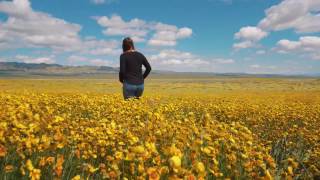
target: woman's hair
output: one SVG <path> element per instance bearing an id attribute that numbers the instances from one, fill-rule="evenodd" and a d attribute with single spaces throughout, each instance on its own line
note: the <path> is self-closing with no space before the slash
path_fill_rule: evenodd
<path id="1" fill-rule="evenodd" d="M 122 46 L 123 52 L 125 52 L 131 49 L 135 49 L 134 46 L 133 40 L 129 37 L 128 37 L 124 39 L 123 42 Z"/>

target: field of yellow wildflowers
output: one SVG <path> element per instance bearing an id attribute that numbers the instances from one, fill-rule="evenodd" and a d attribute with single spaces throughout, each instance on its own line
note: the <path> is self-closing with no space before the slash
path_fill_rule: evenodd
<path id="1" fill-rule="evenodd" d="M 320 177 L 320 81 L 316 79 L 293 79 L 221 78 L 202 78 L 173 79 L 155 78 L 147 84 L 145 96 L 139 100 L 123 101 L 120 91 L 120 84 L 112 80 L 98 79 L 23 79 L 10 79 L 0 80 L 0 179 L 155 179 L 315 179 Z"/>

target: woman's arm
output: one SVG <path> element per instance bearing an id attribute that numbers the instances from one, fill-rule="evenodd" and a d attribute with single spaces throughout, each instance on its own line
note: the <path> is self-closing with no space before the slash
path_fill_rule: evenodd
<path id="1" fill-rule="evenodd" d="M 148 76 L 151 71 L 151 67 L 149 63 L 145 57 L 143 56 L 144 57 L 143 60 L 143 65 L 144 65 L 146 69 L 143 75 L 144 80 L 147 76 Z"/>
<path id="2" fill-rule="evenodd" d="M 124 80 L 124 76 L 126 67 L 124 66 L 126 66 L 125 59 L 123 56 L 120 56 L 120 67 L 119 76 L 119 80 L 122 84 Z"/>

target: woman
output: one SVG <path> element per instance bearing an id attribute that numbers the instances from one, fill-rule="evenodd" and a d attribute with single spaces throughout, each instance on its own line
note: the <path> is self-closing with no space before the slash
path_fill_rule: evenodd
<path id="1" fill-rule="evenodd" d="M 122 49 L 123 47 L 123 52 L 120 57 L 120 66 L 119 79 L 122 84 L 123 82 L 123 93 L 124 99 L 133 98 L 139 98 L 142 94 L 144 90 L 144 80 L 149 74 L 151 70 L 151 67 L 146 58 L 142 53 L 135 51 L 133 40 L 128 37 L 123 40 Z M 142 75 L 142 65 L 144 65 L 146 69 L 144 73 Z"/>

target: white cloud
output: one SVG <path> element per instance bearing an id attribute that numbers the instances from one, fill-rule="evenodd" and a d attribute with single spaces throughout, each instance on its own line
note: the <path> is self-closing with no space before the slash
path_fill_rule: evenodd
<path id="1" fill-rule="evenodd" d="M 232 64 L 236 62 L 232 59 L 214 59 L 212 60 L 214 63 L 221 64 Z"/>
<path id="2" fill-rule="evenodd" d="M 293 29 L 300 33 L 305 33 L 320 32 L 320 13 L 319 15 L 320 7 L 320 0 L 283 0 L 280 4 L 273 6 L 265 11 L 266 17 L 259 22 L 259 27 L 263 29 L 277 31 L 289 29 Z"/>
<path id="3" fill-rule="evenodd" d="M 320 51 L 320 37 L 312 36 L 305 36 L 300 38 L 300 41 L 302 45 L 304 50 L 309 51 Z"/>
<path id="4" fill-rule="evenodd" d="M 117 55 L 121 53 L 122 51 L 119 47 L 120 43 L 119 42 L 114 40 L 108 41 L 104 40 L 100 40 L 93 38 L 89 39 L 88 39 L 82 42 L 82 46 L 80 51 L 79 52 L 83 54 L 100 55 Z"/>
<path id="5" fill-rule="evenodd" d="M 99 17 L 95 17 L 99 25 L 105 28 L 102 33 L 108 36 L 131 36 L 135 42 L 145 42 L 149 34 L 153 33 L 152 37 L 148 41 L 148 45 L 155 46 L 174 46 L 177 44 L 177 40 L 187 38 L 192 35 L 192 29 L 186 27 L 180 28 L 173 25 L 170 25 L 158 22 L 147 22 L 143 20 L 136 18 L 128 21 L 124 21 L 121 16 L 117 15 L 113 15 L 110 17 L 105 16 Z"/>
<path id="6" fill-rule="evenodd" d="M 255 68 L 253 69 L 261 68 L 261 65 L 255 64 L 251 65 L 250 64 L 250 68 Z"/>
<path id="7" fill-rule="evenodd" d="M 68 57 L 67 60 L 69 63 L 69 64 L 74 65 L 79 63 L 88 61 L 88 58 L 84 57 L 85 56 L 72 55 Z"/>
<path id="8" fill-rule="evenodd" d="M 46 57 L 33 57 L 22 55 L 18 55 L 14 58 L 17 59 L 19 61 L 27 63 L 42 63 L 51 64 L 55 63 L 54 56 Z"/>
<path id="9" fill-rule="evenodd" d="M 177 38 L 180 38 L 178 39 L 182 38 L 186 38 L 191 36 L 192 34 L 192 29 L 185 27 L 180 29 L 179 29 L 177 33 Z"/>
<path id="10" fill-rule="evenodd" d="M 106 3 L 106 1 L 104 0 L 91 0 L 92 3 L 97 4 L 97 5 Z"/>
<path id="11" fill-rule="evenodd" d="M 289 29 L 293 29 L 298 33 L 315 33 L 320 32 L 320 0 L 284 0 L 278 4 L 271 7 L 265 11 L 266 16 L 259 22 L 257 27 L 250 26 L 241 28 L 240 31 L 235 34 L 235 38 L 238 39 L 243 40 L 243 43 L 238 43 L 234 44 L 234 48 L 239 49 L 250 48 L 255 46 L 251 45 L 256 43 L 267 36 L 269 31 L 280 31 Z M 295 48 L 290 46 L 297 46 L 291 42 L 281 41 L 280 45 L 282 44 L 288 48 Z M 247 42 L 245 41 L 251 41 L 251 44 Z"/>
<path id="12" fill-rule="evenodd" d="M 225 59 L 221 58 L 211 59 L 205 59 L 189 52 L 185 52 L 174 50 L 163 50 L 158 53 L 159 54 L 151 55 L 149 59 L 152 66 L 154 66 L 154 69 L 172 70 L 179 71 L 210 71 L 214 71 L 216 67 L 216 66 L 221 65 L 233 64 L 235 61 L 232 59 Z"/>
<path id="13" fill-rule="evenodd" d="M 6 22 L 0 24 L 0 33 L 7 38 L 3 41 L 7 41 L 8 46 L 17 46 L 40 47 L 47 47 L 55 49 L 63 49 L 73 47 L 81 42 L 78 33 L 81 29 L 80 25 L 69 23 L 61 19 L 55 18 L 48 14 L 40 12 L 33 11 L 28 0 L 15 0 L 11 1 L 0 1 L 0 11 L 8 15 L 8 18 Z"/>
<path id="14" fill-rule="evenodd" d="M 188 52 L 183 52 L 175 50 L 162 50 L 160 53 L 151 57 L 152 59 L 156 58 L 157 59 L 168 59 L 173 58 L 178 59 L 176 58 L 187 59 L 191 59 L 195 57 L 194 55 Z"/>
<path id="15" fill-rule="evenodd" d="M 104 66 L 115 67 L 118 66 L 114 63 L 110 61 L 107 61 L 103 59 L 92 59 L 89 61 L 91 65 L 100 66 Z"/>
<path id="16" fill-rule="evenodd" d="M 0 49 L 9 48 L 49 48 L 57 52 L 74 51 L 83 52 L 98 49 L 112 48 L 115 49 L 119 45 L 109 41 L 92 39 L 82 39 L 79 33 L 82 27 L 78 24 L 70 23 L 62 19 L 56 18 L 46 13 L 34 11 L 31 7 L 30 1 L 26 0 L 15 0 L 11 1 L 0 1 L 0 11 L 8 15 L 8 19 L 4 22 L 0 22 Z"/>
<path id="17" fill-rule="evenodd" d="M 248 26 L 240 29 L 235 35 L 235 39 L 238 39 L 247 41 L 251 41 L 255 42 L 260 40 L 264 38 L 268 35 L 268 33 L 264 31 L 259 28 L 250 26 Z"/>
<path id="18" fill-rule="evenodd" d="M 310 74 L 311 73 L 317 73 L 316 68 L 318 67 L 313 67 L 309 65 L 305 64 L 298 63 L 298 61 L 291 60 L 287 60 L 286 62 L 285 60 L 285 64 L 280 64 L 276 66 L 275 65 L 259 64 L 255 64 L 249 65 L 246 71 L 246 73 L 257 74 L 285 74 L 289 75 L 298 74 L 308 74 L 308 70 Z M 306 71 L 307 69 L 307 73 Z"/>
<path id="19" fill-rule="evenodd" d="M 311 59 L 320 60 L 320 37 L 314 36 L 303 36 L 297 41 L 292 41 L 285 39 L 278 41 L 277 45 L 275 49 L 277 52 L 282 53 L 303 53 L 310 57 Z"/>
<path id="20" fill-rule="evenodd" d="M 281 50 L 283 52 L 287 51 L 291 51 L 296 50 L 299 48 L 300 48 L 301 44 L 300 42 L 296 42 L 284 39 L 285 40 L 282 40 L 278 41 L 277 46 L 278 44 L 279 50 Z"/>
<path id="21" fill-rule="evenodd" d="M 7 61 L 5 58 L 0 57 L 0 62 L 3 62 Z"/>
<path id="22" fill-rule="evenodd" d="M 249 65 L 249 72 L 247 73 L 260 74 L 272 74 L 279 73 L 279 72 L 283 73 L 284 72 L 280 72 L 283 70 L 278 67 L 273 65 L 265 65 L 255 64 L 251 64 L 253 65 Z"/>
<path id="23" fill-rule="evenodd" d="M 24 17 L 24 15 L 30 13 L 30 11 L 32 11 L 30 6 L 30 2 L 27 0 L 16 0 L 12 1 L 1 1 L 0 4 L 0 11 L 11 15 L 15 17 Z"/>
<path id="24" fill-rule="evenodd" d="M 161 37 L 159 33 L 159 36 L 155 36 L 154 39 L 150 39 L 148 42 L 149 45 L 154 46 L 174 46 L 176 45 L 176 41 L 172 40 L 164 40 L 156 37 Z"/>
<path id="25" fill-rule="evenodd" d="M 127 22 L 124 21 L 121 16 L 115 15 L 114 15 L 109 18 L 108 16 L 96 17 L 95 18 L 100 26 L 104 27 L 103 34 L 104 34 L 108 36 L 132 36 L 133 40 L 135 40 L 135 42 L 142 42 L 146 41 L 145 37 L 148 33 L 147 25 L 145 21 L 136 18 L 131 20 Z"/>
<path id="26" fill-rule="evenodd" d="M 107 4 L 114 3 L 112 2 L 116 2 L 119 0 L 90 0 L 90 2 L 96 5 Z"/>
<path id="27" fill-rule="evenodd" d="M 261 55 L 266 54 L 266 51 L 264 50 L 259 50 L 255 52 L 257 53 L 255 54 Z"/>
<path id="28" fill-rule="evenodd" d="M 109 41 L 104 40 L 100 40 L 93 38 L 89 38 L 91 39 L 85 39 L 87 40 L 83 41 L 82 46 L 80 53 L 82 54 L 101 55 L 118 55 L 122 52 L 120 48 L 119 47 L 120 43 L 117 41 L 113 40 Z"/>
<path id="29" fill-rule="evenodd" d="M 311 54 L 311 58 L 314 60 L 320 60 L 320 53 L 316 54 Z"/>
<path id="30" fill-rule="evenodd" d="M 257 45 L 253 42 L 251 41 L 242 41 L 244 42 L 234 43 L 233 45 L 233 49 L 237 50 L 244 49 L 254 47 Z"/>
<path id="31" fill-rule="evenodd" d="M 112 48 L 97 48 L 99 49 L 94 49 L 90 51 L 90 54 L 95 55 L 118 55 L 122 53 L 122 50 L 118 49 L 119 50 L 116 50 Z"/>
<path id="32" fill-rule="evenodd" d="M 192 35 L 192 29 L 186 27 L 178 29 L 178 28 L 174 26 L 170 26 L 164 27 L 167 26 L 161 23 L 158 23 L 154 28 L 156 32 L 148 42 L 149 45 L 154 46 L 175 46 L 178 39 L 181 39 L 189 37 Z"/>
<path id="33" fill-rule="evenodd" d="M 71 65 L 76 65 L 80 63 L 86 65 L 103 66 L 117 67 L 118 65 L 118 64 L 112 61 L 105 60 L 103 59 L 95 58 L 91 58 L 83 56 L 76 55 L 72 55 L 68 57 L 67 60 L 70 66 Z"/>
<path id="34" fill-rule="evenodd" d="M 243 27 L 238 31 L 240 32 L 235 33 L 234 38 L 242 41 L 238 43 L 234 43 L 233 48 L 236 50 L 244 49 L 249 48 L 256 47 L 258 46 L 257 41 L 259 41 L 267 36 L 268 36 L 268 32 L 266 32 L 257 27 L 249 26 L 245 27 Z"/>
<path id="35" fill-rule="evenodd" d="M 253 47 L 256 45 L 251 41 L 242 41 L 244 42 L 234 43 L 233 45 L 233 49 L 237 50 L 249 48 Z"/>
<path id="36" fill-rule="evenodd" d="M 134 42 L 139 42 L 137 43 L 141 42 L 145 42 L 147 40 L 143 38 L 138 36 L 133 36 L 131 37 Z"/>
<path id="37" fill-rule="evenodd" d="M 146 22 L 142 20 L 136 18 L 126 22 L 119 16 L 118 15 L 114 15 L 110 17 L 111 18 L 104 16 L 95 18 L 97 19 L 98 24 L 105 28 L 107 28 L 102 32 L 106 35 L 115 36 L 120 35 L 129 36 L 133 36 L 141 38 L 147 35 L 148 31 L 146 28 Z"/>

